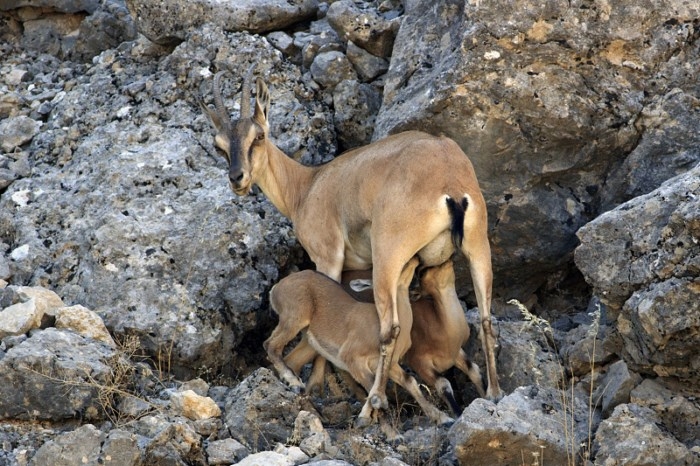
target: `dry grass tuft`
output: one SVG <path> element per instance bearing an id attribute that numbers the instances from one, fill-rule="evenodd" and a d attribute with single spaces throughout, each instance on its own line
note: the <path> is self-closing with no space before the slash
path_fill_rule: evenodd
<path id="1" fill-rule="evenodd" d="M 567 376 L 567 372 L 559 356 L 559 352 L 553 337 L 553 331 L 549 321 L 533 314 L 521 303 L 516 298 L 508 301 L 508 303 L 517 307 L 522 315 L 527 327 L 537 327 L 552 344 L 557 358 L 561 385 L 558 387 L 561 395 L 562 415 L 561 421 L 564 429 L 565 441 L 567 452 L 567 466 L 576 466 L 588 462 L 591 455 L 594 413 L 599 400 L 594 400 L 595 353 L 597 337 L 599 331 L 601 314 L 599 304 L 591 314 L 592 322 L 587 334 L 593 341 L 591 352 L 588 356 L 591 364 L 590 370 L 591 380 L 588 396 L 588 422 L 587 441 L 578 444 L 575 435 L 575 381 Z M 540 446 L 541 452 L 531 452 L 533 456 L 532 466 L 544 466 L 544 446 Z M 521 465 L 526 466 L 525 459 L 523 455 Z"/>

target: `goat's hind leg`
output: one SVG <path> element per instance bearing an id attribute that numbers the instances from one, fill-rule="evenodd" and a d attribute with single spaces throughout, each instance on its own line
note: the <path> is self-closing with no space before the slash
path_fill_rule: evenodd
<path id="1" fill-rule="evenodd" d="M 281 321 L 273 331 L 270 337 L 264 342 L 263 346 L 267 353 L 269 359 L 272 363 L 281 379 L 290 386 L 293 391 L 298 394 L 302 393 L 305 389 L 305 385 L 294 372 L 285 362 L 282 356 L 285 347 L 298 333 L 301 329 L 290 328 Z M 301 355 L 307 350 L 306 347 L 301 347 L 296 355 L 301 359 Z M 301 340 L 300 345 L 304 344 L 304 339 Z"/>
<path id="2" fill-rule="evenodd" d="M 493 280 L 490 247 L 484 225 L 480 230 L 475 229 L 471 237 L 465 239 L 462 244 L 462 252 L 469 260 L 470 271 L 479 308 L 481 329 L 480 336 L 486 364 L 487 385 L 486 397 L 497 401 L 501 399 L 503 395 L 499 384 L 496 366 L 496 353 L 497 341 L 492 327 L 491 316 L 492 284 Z"/>

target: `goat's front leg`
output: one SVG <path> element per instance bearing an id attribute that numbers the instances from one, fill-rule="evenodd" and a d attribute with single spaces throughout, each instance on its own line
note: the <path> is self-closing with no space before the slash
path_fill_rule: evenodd
<path id="1" fill-rule="evenodd" d="M 480 371 L 477 365 L 469 360 L 463 349 L 460 349 L 459 354 L 455 361 L 455 366 L 466 375 L 473 383 L 480 397 L 484 398 L 486 394 L 484 390 L 483 379 Z"/>
<path id="2" fill-rule="evenodd" d="M 380 349 L 379 360 L 375 374 L 374 382 L 368 394 L 367 399 L 359 416 L 357 424 L 361 426 L 370 423 L 372 418 L 371 414 L 373 410 L 388 409 L 388 404 L 386 393 L 386 387 L 389 376 L 389 370 L 393 360 L 396 343 L 400 330 L 396 296 L 398 280 L 398 273 L 382 273 L 381 269 L 375 266 L 373 273 L 375 303 L 380 322 L 379 343 Z"/>
<path id="3" fill-rule="evenodd" d="M 395 336 L 388 342 L 381 341 L 380 350 L 380 356 L 375 375 L 373 384 L 357 420 L 356 427 L 363 427 L 369 425 L 376 416 L 373 412 L 388 408 L 388 401 L 386 395 L 386 387 L 388 380 L 389 370 L 393 356 L 399 327 L 398 326 L 398 319 L 395 327 L 396 331 Z"/>
<path id="4" fill-rule="evenodd" d="M 434 404 L 427 400 L 421 391 L 419 386 L 415 378 L 407 374 L 398 364 L 393 364 L 390 369 L 390 373 L 391 379 L 409 392 L 418 403 L 427 416 L 434 422 L 439 425 L 450 425 L 454 423 L 454 419 L 449 416 L 437 408 Z"/>

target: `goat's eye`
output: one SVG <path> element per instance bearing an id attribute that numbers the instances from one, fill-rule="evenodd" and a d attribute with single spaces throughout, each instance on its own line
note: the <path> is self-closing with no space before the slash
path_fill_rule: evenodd
<path id="1" fill-rule="evenodd" d="M 264 140 L 265 138 L 265 134 L 263 133 L 261 133 L 257 135 L 255 139 L 256 142 L 260 142 Z"/>

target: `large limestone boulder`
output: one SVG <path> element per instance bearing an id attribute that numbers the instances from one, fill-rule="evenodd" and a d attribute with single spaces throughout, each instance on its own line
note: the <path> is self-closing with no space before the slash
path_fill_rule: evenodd
<path id="1" fill-rule="evenodd" d="M 37 1 L 25 0 L 9 0 L 0 3 L 0 20 L 3 25 L 1 37 L 9 42 L 17 41 L 23 49 L 49 54 L 78 61 L 91 61 L 94 56 L 105 50 L 116 47 L 124 41 L 133 40 L 138 32 L 122 0 L 41 0 Z"/>
<path id="2" fill-rule="evenodd" d="M 407 129 L 420 129 L 453 137 L 472 160 L 489 206 L 489 223 L 496 274 L 496 294 L 523 299 L 543 284 L 546 275 L 569 261 L 577 242 L 575 231 L 598 214 L 602 205 L 611 206 L 628 199 L 629 193 L 651 192 L 665 178 L 679 173 L 700 160 L 696 147 L 700 126 L 697 107 L 697 84 L 692 71 L 700 66 L 699 50 L 694 44 L 694 19 L 700 15 L 700 6 L 680 0 L 655 0 L 642 4 L 634 0 L 608 2 L 589 7 L 587 3 L 558 0 L 550 2 L 460 2 L 447 0 L 438 2 L 408 2 L 385 81 L 383 104 L 376 121 L 375 139 Z M 618 175 L 630 188 L 606 190 L 606 180 L 642 140 L 644 145 L 633 153 Z M 661 167 L 653 177 L 651 167 Z"/>
<path id="3" fill-rule="evenodd" d="M 0 419 L 35 419 L 59 421 L 74 418 L 79 415 L 87 419 L 102 419 L 105 407 L 101 405 L 97 394 L 101 387 L 110 383 L 111 370 L 110 361 L 116 356 L 113 348 L 72 332 L 51 328 L 34 333 L 30 338 L 9 349 L 0 362 Z"/>
<path id="4" fill-rule="evenodd" d="M 602 466 L 613 464 L 656 464 L 679 465 L 693 465 L 698 463 L 698 456 L 694 454 L 664 428 L 659 418 L 651 409 L 631 404 L 624 404 L 617 407 L 609 418 L 602 422 L 595 436 L 594 448 L 596 455 L 594 464 Z"/>
<path id="5" fill-rule="evenodd" d="M 504 464 L 520 464 L 523 457 L 530 459 L 536 454 L 537 464 L 541 461 L 545 464 L 568 464 L 566 459 L 578 457 L 581 449 L 586 443 L 590 420 L 593 430 L 598 421 L 598 415 L 592 411 L 590 417 L 586 398 L 578 392 L 574 395 L 551 388 L 530 386 L 519 388 L 496 404 L 484 399 L 478 399 L 468 406 L 449 431 L 449 438 L 459 465 Z"/>
<path id="6" fill-rule="evenodd" d="M 575 253 L 576 264 L 593 288 L 596 295 L 607 305 L 609 318 L 613 320 L 623 342 L 623 355 L 628 365 L 635 370 L 650 374 L 679 377 L 697 386 L 700 381 L 700 357 L 695 349 L 700 341 L 697 330 L 700 326 L 700 281 L 697 274 L 700 269 L 700 245 L 697 240 L 700 236 L 700 165 L 685 174 L 669 180 L 656 190 L 646 195 L 638 197 L 601 216 L 581 229 L 578 234 L 581 242 Z"/>

